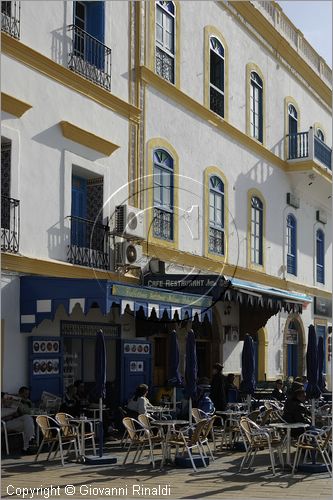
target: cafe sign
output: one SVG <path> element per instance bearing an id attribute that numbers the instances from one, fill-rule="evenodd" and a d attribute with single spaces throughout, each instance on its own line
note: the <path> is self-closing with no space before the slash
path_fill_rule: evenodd
<path id="1" fill-rule="evenodd" d="M 298 343 L 298 334 L 296 330 L 289 329 L 287 332 L 286 341 L 287 344 L 290 345 L 297 345 Z"/>
<path id="2" fill-rule="evenodd" d="M 317 315 L 326 317 L 331 318 L 332 316 L 332 303 L 330 299 L 328 299 L 320 297 L 314 297 L 314 314 Z"/>

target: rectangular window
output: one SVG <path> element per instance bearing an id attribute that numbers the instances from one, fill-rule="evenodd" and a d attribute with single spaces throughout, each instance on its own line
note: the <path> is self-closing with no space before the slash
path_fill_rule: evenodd
<path id="1" fill-rule="evenodd" d="M 155 29 L 156 37 L 156 73 L 172 83 L 174 83 L 174 53 L 175 49 L 174 44 L 175 37 L 174 28 L 174 17 L 169 13 L 164 10 L 161 6 L 157 5 L 156 8 L 156 25 Z"/>
<path id="2" fill-rule="evenodd" d="M 251 214 L 251 261 L 256 264 L 262 265 L 263 261 L 262 254 L 262 213 L 259 209 L 252 208 Z"/>

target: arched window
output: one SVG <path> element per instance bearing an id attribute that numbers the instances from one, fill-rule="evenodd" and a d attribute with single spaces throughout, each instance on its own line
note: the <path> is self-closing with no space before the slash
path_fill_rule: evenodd
<path id="1" fill-rule="evenodd" d="M 254 196 L 251 199 L 251 262 L 258 265 L 263 265 L 263 203 L 258 197 Z"/>
<path id="2" fill-rule="evenodd" d="M 251 76 L 250 107 L 250 124 L 251 136 L 257 139 L 258 141 L 263 142 L 263 83 L 259 75 L 255 72 L 251 72 Z"/>
<path id="3" fill-rule="evenodd" d="M 175 83 L 175 7 L 174 2 L 168 1 L 160 1 L 156 3 L 156 73 L 172 83 Z"/>
<path id="4" fill-rule="evenodd" d="M 210 109 L 219 115 L 224 117 L 224 93 L 225 77 L 224 75 L 225 67 L 224 48 L 221 42 L 215 37 L 211 36 L 210 39 Z"/>
<path id="5" fill-rule="evenodd" d="M 286 236 L 287 250 L 287 272 L 290 274 L 297 275 L 297 222 L 295 217 L 291 213 L 287 217 L 287 232 Z"/>
<path id="6" fill-rule="evenodd" d="M 154 205 L 153 228 L 153 236 L 159 238 L 171 241 L 174 239 L 174 204 L 173 200 L 174 196 L 173 189 L 173 173 L 174 163 L 172 157 L 165 150 L 159 149 L 154 151 L 153 156 L 153 172 L 154 184 L 153 193 Z"/>
<path id="7" fill-rule="evenodd" d="M 289 144 L 289 159 L 293 159 L 298 158 L 298 141 L 297 137 L 298 129 L 298 114 L 296 108 L 292 104 L 288 104 L 288 122 Z"/>
<path id="8" fill-rule="evenodd" d="M 325 282 L 325 243 L 324 232 L 320 229 L 318 229 L 316 233 L 316 268 L 317 282 L 324 284 Z"/>
<path id="9" fill-rule="evenodd" d="M 316 133 L 316 134 L 318 138 L 319 139 L 323 142 L 325 142 L 325 139 L 323 131 L 319 128 L 317 128 Z"/>
<path id="10" fill-rule="evenodd" d="M 224 185 L 221 179 L 216 176 L 211 176 L 209 180 L 209 252 L 221 255 L 224 255 Z"/>

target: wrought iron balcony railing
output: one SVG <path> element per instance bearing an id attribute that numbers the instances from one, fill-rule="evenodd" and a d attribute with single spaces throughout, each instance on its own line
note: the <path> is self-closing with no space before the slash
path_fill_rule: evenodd
<path id="1" fill-rule="evenodd" d="M 11 36 L 18 39 L 20 38 L 20 1 L 1 1 L 1 30 L 7 33 Z"/>
<path id="2" fill-rule="evenodd" d="M 68 247 L 68 262 L 78 265 L 102 269 L 110 269 L 110 253 L 109 226 L 105 225 L 78 217 L 71 216 L 67 218 L 70 220 L 70 244 Z"/>
<path id="3" fill-rule="evenodd" d="M 74 25 L 69 25 L 68 29 L 71 34 L 72 39 L 68 62 L 68 68 L 79 74 L 88 80 L 108 90 L 111 90 L 111 49 L 82 29 Z"/>
<path id="4" fill-rule="evenodd" d="M 332 156 L 332 149 L 324 143 L 321 139 L 314 135 L 313 128 L 310 128 L 309 132 L 305 132 L 295 133 L 287 135 L 288 145 L 288 160 L 305 159 L 303 158 L 315 159 L 319 160 L 324 166 L 332 170 L 331 162 Z"/>
<path id="5" fill-rule="evenodd" d="M 1 197 L 1 251 L 6 252 L 17 253 L 19 250 L 20 222 L 20 201 L 3 195 Z"/>
<path id="6" fill-rule="evenodd" d="M 209 228 L 209 252 L 211 252 L 220 255 L 224 255 L 224 233 L 222 230 L 214 228 Z"/>

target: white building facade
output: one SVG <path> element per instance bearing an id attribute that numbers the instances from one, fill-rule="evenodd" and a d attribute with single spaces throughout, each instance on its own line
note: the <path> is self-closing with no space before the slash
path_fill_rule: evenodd
<path id="1" fill-rule="evenodd" d="M 59 362 L 59 388 L 74 378 L 94 379 L 91 330 L 99 325 L 111 327 L 108 342 L 110 364 L 109 381 L 118 385 L 121 371 L 116 365 L 120 340 L 150 339 L 152 383 L 160 387 L 168 377 L 168 337 L 171 329 L 176 329 L 183 354 L 187 329 L 196 327 L 200 376 L 210 376 L 212 363 L 223 360 L 225 372 L 241 373 L 240 356 L 245 333 L 250 333 L 255 340 L 258 382 L 305 373 L 307 327 L 312 323 L 324 341 L 326 379 L 330 388 L 332 247 L 331 240 L 331 70 L 274 2 L 4 2 L 2 17 L 2 314 L 3 390 L 12 391 L 34 379 L 30 339 L 61 338 L 63 358 Z M 223 295 L 196 290 L 196 295 L 172 285 L 159 292 L 142 285 L 142 270 L 151 258 L 160 266 L 156 276 L 224 276 L 231 283 Z M 141 234 L 129 231 L 128 239 L 138 254 L 132 262 L 113 250 L 119 235 L 115 237 L 114 212 L 118 204 L 137 208 Z M 115 282 L 105 308 L 88 282 Z M 69 287 L 66 277 L 83 281 L 71 296 L 59 291 Z M 83 323 L 90 323 L 90 333 L 79 332 Z M 37 276 L 61 280 L 36 282 Z M 77 366 L 70 372 L 66 356 Z M 157 322 L 148 323 L 154 308 Z"/>

